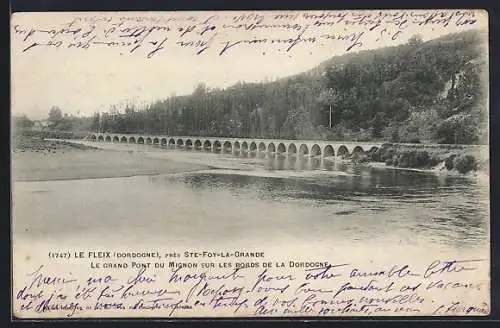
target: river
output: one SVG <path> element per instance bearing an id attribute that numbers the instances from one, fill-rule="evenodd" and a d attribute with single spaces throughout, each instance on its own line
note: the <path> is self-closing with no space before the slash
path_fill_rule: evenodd
<path id="1" fill-rule="evenodd" d="M 433 173 L 370 167 L 333 160 L 314 158 L 281 157 L 276 155 L 218 154 L 203 152 L 161 149 L 154 146 L 110 144 L 103 143 L 99 146 L 116 150 L 140 151 L 172 160 L 206 164 L 213 168 L 195 172 L 118 178 L 31 182 L 17 182 L 14 195 L 15 218 L 13 225 L 17 238 L 32 243 L 46 241 L 88 247 L 90 240 L 109 246 L 162 245 L 167 248 L 204 247 L 236 247 L 256 249 L 271 249 L 303 246 L 305 254 L 312 252 L 312 247 L 334 249 L 345 252 L 380 249 L 391 254 L 398 250 L 402 254 L 418 250 L 421 254 L 434 250 L 458 253 L 477 250 L 483 253 L 489 246 L 489 188 L 477 180 L 458 176 L 445 176 Z"/>

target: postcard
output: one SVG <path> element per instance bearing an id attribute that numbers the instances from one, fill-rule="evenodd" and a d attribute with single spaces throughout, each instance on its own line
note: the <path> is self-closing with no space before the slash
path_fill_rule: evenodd
<path id="1" fill-rule="evenodd" d="M 11 16 L 12 218 L 12 315 L 14 319 L 95 318 L 254 318 L 297 317 L 486 316 L 490 314 L 490 256 L 488 14 L 485 10 L 354 10 L 154 12 L 18 12 Z"/>

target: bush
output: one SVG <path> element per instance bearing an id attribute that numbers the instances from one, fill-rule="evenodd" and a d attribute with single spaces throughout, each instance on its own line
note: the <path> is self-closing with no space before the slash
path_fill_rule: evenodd
<path id="1" fill-rule="evenodd" d="M 463 174 L 464 174 L 473 170 L 477 170 L 477 166 L 478 164 L 474 156 L 468 155 L 464 155 L 460 156 L 457 156 L 452 160 L 454 169 Z"/>
<path id="2" fill-rule="evenodd" d="M 398 166 L 399 164 L 399 156 L 398 154 L 394 154 L 392 158 L 392 165 L 394 166 Z"/>
<path id="3" fill-rule="evenodd" d="M 430 157 L 427 151 L 405 150 L 397 152 L 391 149 L 392 156 L 385 158 L 384 162 L 388 165 L 392 164 L 392 165 L 404 168 L 417 168 L 426 167 L 430 165 Z M 389 155 L 389 151 L 388 153 L 384 154 L 385 156 Z M 438 163 L 436 162 L 434 165 Z"/>
<path id="4" fill-rule="evenodd" d="M 381 158 L 382 152 L 383 150 L 380 148 L 375 151 L 370 153 L 369 154 L 369 155 L 372 161 L 378 162 L 382 162 Z"/>
<path id="5" fill-rule="evenodd" d="M 429 163 L 429 161 L 430 157 L 427 151 L 417 151 L 415 154 L 416 167 L 422 167 L 431 165 Z"/>
<path id="6" fill-rule="evenodd" d="M 368 155 L 364 154 L 355 153 L 352 157 L 353 160 L 358 163 L 365 163 L 370 161 L 370 157 Z"/>
<path id="7" fill-rule="evenodd" d="M 386 148 L 382 147 L 375 152 L 372 157 L 375 160 L 381 162 L 385 162 L 389 159 L 393 160 L 392 159 L 395 153 L 395 150 L 392 148 Z"/>
<path id="8" fill-rule="evenodd" d="M 428 160 L 428 165 L 431 167 L 433 167 L 439 164 L 442 160 L 437 154 L 433 153 Z"/>
<path id="9" fill-rule="evenodd" d="M 412 152 L 404 151 L 398 156 L 398 162 L 397 166 L 404 168 L 411 167 L 412 161 Z"/>
<path id="10" fill-rule="evenodd" d="M 454 161 L 453 163 L 454 158 L 458 155 L 456 155 L 455 154 L 450 156 L 445 159 L 445 166 L 447 170 L 452 170 L 454 167 Z"/>

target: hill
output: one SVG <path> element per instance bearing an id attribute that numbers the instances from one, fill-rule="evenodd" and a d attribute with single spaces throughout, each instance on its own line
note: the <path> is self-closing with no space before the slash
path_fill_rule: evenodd
<path id="1" fill-rule="evenodd" d="M 270 82 L 254 83 L 238 83 L 226 89 L 211 89 L 200 83 L 189 96 L 174 96 L 150 104 L 144 111 L 128 106 L 123 115 L 113 110 L 99 118 L 96 114 L 93 119 L 93 128 L 111 132 L 217 136 L 276 137 L 292 139 L 381 140 L 397 142 L 478 143 L 487 141 L 486 131 L 488 126 L 486 89 L 482 84 L 486 82 L 487 66 L 483 31 L 471 30 L 423 42 L 418 35 L 413 37 L 404 45 L 360 52 L 332 58 L 322 63 L 312 70 L 304 73 Z"/>

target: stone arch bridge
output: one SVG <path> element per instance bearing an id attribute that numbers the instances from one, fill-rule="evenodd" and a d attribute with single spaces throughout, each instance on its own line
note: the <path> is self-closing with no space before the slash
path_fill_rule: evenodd
<path id="1" fill-rule="evenodd" d="M 264 152 L 288 155 L 295 155 L 318 157 L 348 156 L 357 153 L 370 153 L 379 149 L 384 144 L 380 142 L 361 142 L 298 140 L 243 138 L 209 137 L 189 136 L 175 136 L 136 134 L 92 133 L 86 137 L 86 140 L 102 142 L 157 145 L 172 148 L 192 149 L 197 150 L 229 152 L 241 151 L 242 152 Z"/>

